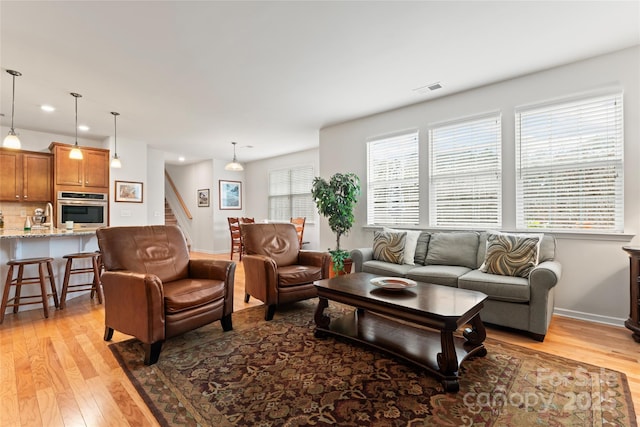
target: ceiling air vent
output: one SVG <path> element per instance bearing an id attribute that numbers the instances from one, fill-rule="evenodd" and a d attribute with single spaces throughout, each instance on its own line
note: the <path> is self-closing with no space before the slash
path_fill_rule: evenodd
<path id="1" fill-rule="evenodd" d="M 413 90 L 416 94 L 423 95 L 428 94 L 429 92 L 437 90 L 442 88 L 442 86 L 439 81 L 431 84 L 420 87 L 413 89 Z"/>

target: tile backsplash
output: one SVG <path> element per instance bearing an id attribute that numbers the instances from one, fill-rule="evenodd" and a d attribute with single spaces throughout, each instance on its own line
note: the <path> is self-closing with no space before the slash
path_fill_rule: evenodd
<path id="1" fill-rule="evenodd" d="M 4 224 L 5 229 L 23 228 L 27 214 L 32 217 L 36 208 L 46 210 L 46 202 L 33 202 L 27 203 L 5 202 L 0 202 L 0 210 L 4 217 Z"/>

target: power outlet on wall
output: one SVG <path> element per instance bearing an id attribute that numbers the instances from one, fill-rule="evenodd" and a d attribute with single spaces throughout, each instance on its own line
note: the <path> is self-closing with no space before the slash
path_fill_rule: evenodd
<path id="1" fill-rule="evenodd" d="M 20 217 L 26 218 L 24 217 L 28 216 L 26 214 L 26 210 L 22 209 L 21 211 L 20 209 Z"/>

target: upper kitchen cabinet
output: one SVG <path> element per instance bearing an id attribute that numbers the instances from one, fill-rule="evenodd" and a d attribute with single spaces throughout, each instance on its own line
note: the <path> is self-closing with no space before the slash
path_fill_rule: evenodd
<path id="1" fill-rule="evenodd" d="M 35 202 L 46 202 L 52 200 L 52 164 L 51 155 L 46 153 L 31 152 L 22 150 L 0 149 L 0 201 Z"/>
<path id="2" fill-rule="evenodd" d="M 84 157 L 82 160 L 70 159 L 69 154 L 74 146 L 71 145 L 54 142 L 49 147 L 53 154 L 55 163 L 54 170 L 54 175 L 56 191 L 67 190 L 71 191 L 104 192 L 108 192 L 109 184 L 109 150 L 89 147 L 80 147 Z"/>

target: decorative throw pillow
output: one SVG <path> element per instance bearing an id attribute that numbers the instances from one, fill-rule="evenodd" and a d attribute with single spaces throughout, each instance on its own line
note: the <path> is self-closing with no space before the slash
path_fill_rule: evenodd
<path id="1" fill-rule="evenodd" d="M 487 238 L 485 259 L 479 270 L 488 273 L 509 276 L 524 277 L 528 277 L 532 269 L 538 265 L 539 260 L 540 244 L 543 234 L 513 234 L 497 232 L 487 232 Z"/>
<path id="2" fill-rule="evenodd" d="M 404 264 L 415 265 L 414 259 L 418 240 L 422 232 L 419 230 L 402 230 L 394 229 L 383 227 L 383 232 L 397 233 L 404 232 L 406 233 L 406 237 L 403 260 Z"/>
<path id="3" fill-rule="evenodd" d="M 404 254 L 406 238 L 406 232 L 383 232 L 377 231 L 374 232 L 373 255 L 374 259 L 398 264 L 402 264 Z"/>

